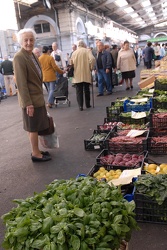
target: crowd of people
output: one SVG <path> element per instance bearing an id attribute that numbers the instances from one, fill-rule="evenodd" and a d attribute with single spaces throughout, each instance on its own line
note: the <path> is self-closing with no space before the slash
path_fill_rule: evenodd
<path id="1" fill-rule="evenodd" d="M 142 57 L 144 62 L 144 66 L 148 69 L 151 69 L 153 64 L 153 61 L 160 60 L 165 56 L 166 56 L 167 46 L 167 44 L 164 44 L 164 42 L 161 46 L 160 44 L 156 42 L 155 44 L 150 43 L 152 42 L 147 42 L 147 46 L 143 49 L 142 53 Z"/>
<path id="2" fill-rule="evenodd" d="M 83 40 L 79 40 L 77 43 L 72 45 L 72 50 L 64 59 L 63 53 L 58 47 L 57 43 L 53 41 L 52 49 L 48 46 L 43 46 L 42 51 L 38 48 L 34 47 L 36 38 L 35 30 L 29 29 L 23 29 L 18 32 L 18 41 L 21 48 L 15 55 L 13 61 L 9 60 L 5 55 L 3 62 L 1 62 L 0 70 L 1 74 L 4 78 L 4 83 L 6 90 L 7 96 L 15 96 L 17 87 L 19 104 L 22 110 L 23 124 L 24 130 L 28 132 L 31 148 L 31 159 L 33 162 L 40 161 L 47 161 L 52 159 L 49 151 L 40 151 L 38 141 L 38 133 L 48 128 L 49 124 L 47 117 L 47 108 L 52 108 L 54 104 L 54 93 L 57 82 L 66 72 L 67 75 L 69 69 L 73 68 L 72 83 L 75 86 L 77 103 L 80 111 L 83 111 L 84 107 L 88 109 L 91 108 L 90 101 L 90 86 L 93 82 L 93 75 L 98 89 L 97 97 L 112 94 L 114 77 L 118 77 L 116 73 L 119 69 L 122 75 L 122 79 L 121 84 L 124 80 L 126 84 L 126 91 L 133 89 L 133 80 L 135 77 L 135 72 L 136 68 L 140 63 L 143 57 L 145 67 L 152 68 L 152 60 L 158 60 L 166 54 L 163 44 L 161 47 L 159 45 L 153 46 L 149 41 L 143 50 L 136 46 L 132 48 L 129 42 L 125 41 L 119 47 L 116 45 L 110 46 L 97 39 L 95 48 L 88 47 Z M 47 103 L 45 103 L 43 92 L 43 83 L 48 93 Z"/>

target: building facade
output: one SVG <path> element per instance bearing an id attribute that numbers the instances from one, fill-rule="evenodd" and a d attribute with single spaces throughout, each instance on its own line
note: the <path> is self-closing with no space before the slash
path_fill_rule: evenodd
<path id="1" fill-rule="evenodd" d="M 79 1 L 57 1 L 51 8 L 47 8 L 43 3 L 38 1 L 29 6 L 25 5 L 23 0 L 19 5 L 16 1 L 15 4 L 16 16 L 19 29 L 26 28 L 32 28 L 36 31 L 37 35 L 36 46 L 40 48 L 44 45 L 50 46 L 55 40 L 58 43 L 59 47 L 63 52 L 64 56 L 71 51 L 72 44 L 76 43 L 80 39 L 84 40 L 88 47 L 95 47 L 95 43 L 96 39 L 100 39 L 106 43 L 110 43 L 110 44 L 122 42 L 127 39 L 132 43 L 137 43 L 137 37 L 136 33 L 110 20 L 108 20 L 103 16 L 96 12 L 89 11 L 85 5 Z"/>

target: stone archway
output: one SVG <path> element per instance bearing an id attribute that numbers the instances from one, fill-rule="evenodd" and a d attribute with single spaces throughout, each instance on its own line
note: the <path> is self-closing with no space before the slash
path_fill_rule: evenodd
<path id="1" fill-rule="evenodd" d="M 42 20 L 47 22 L 50 23 L 55 31 L 55 32 L 58 36 L 60 33 L 59 29 L 55 21 L 51 18 L 47 16 L 43 15 L 37 15 L 39 16 L 35 16 L 29 19 L 26 23 L 24 27 L 25 28 L 32 28 L 35 23 L 35 22 L 39 21 L 43 21 Z"/>
<path id="2" fill-rule="evenodd" d="M 167 36 L 167 33 L 163 32 L 160 32 L 156 34 L 155 33 L 154 38 L 155 38 L 161 35 L 163 36 Z"/>
<path id="3" fill-rule="evenodd" d="M 76 24 L 77 32 L 82 35 L 86 33 L 85 27 L 83 22 L 81 18 L 79 16 L 76 20 Z"/>

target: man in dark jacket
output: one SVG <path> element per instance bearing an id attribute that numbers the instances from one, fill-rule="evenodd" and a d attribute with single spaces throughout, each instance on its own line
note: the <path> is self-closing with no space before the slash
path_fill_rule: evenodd
<path id="1" fill-rule="evenodd" d="M 111 54 L 107 51 L 106 51 L 103 43 L 102 42 L 98 42 L 97 45 L 97 53 L 96 64 L 96 68 L 98 76 L 98 84 L 99 94 L 96 96 L 103 96 L 103 82 L 105 81 L 108 95 L 112 94 L 112 87 L 110 75 L 110 71 L 112 68 L 112 63 Z"/>
<path id="2" fill-rule="evenodd" d="M 148 41 L 147 46 L 144 50 L 144 58 L 145 64 L 147 68 L 147 69 L 151 69 L 152 67 L 152 61 L 154 57 L 154 50 L 151 46 L 152 44 L 153 43 L 149 42 Z"/>
<path id="3" fill-rule="evenodd" d="M 14 82 L 13 71 L 13 65 L 12 61 L 9 60 L 7 56 L 6 57 L 5 55 L 4 60 L 1 64 L 0 68 L 0 72 L 4 75 L 4 79 L 6 91 L 7 96 L 10 96 L 10 89 L 11 87 L 12 95 L 15 96 L 16 94 L 16 87 Z"/>

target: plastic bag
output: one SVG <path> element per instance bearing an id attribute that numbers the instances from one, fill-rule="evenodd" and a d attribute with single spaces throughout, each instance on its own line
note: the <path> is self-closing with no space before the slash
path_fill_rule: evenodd
<path id="1" fill-rule="evenodd" d="M 59 140 L 58 135 L 56 130 L 56 126 L 55 129 L 55 130 L 53 134 L 49 135 L 39 136 L 39 140 L 41 144 L 44 148 L 59 148 Z"/>

